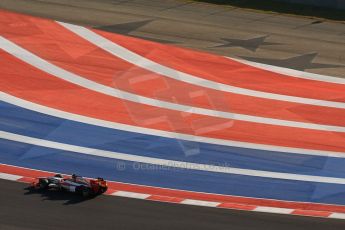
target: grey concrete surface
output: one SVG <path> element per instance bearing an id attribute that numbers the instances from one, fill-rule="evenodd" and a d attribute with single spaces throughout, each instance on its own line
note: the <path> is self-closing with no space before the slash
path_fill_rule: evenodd
<path id="1" fill-rule="evenodd" d="M 85 200 L 74 194 L 51 192 L 39 193 L 26 190 L 27 185 L 22 183 L 0 180 L 0 230 L 49 230 L 72 229 L 76 230 L 99 229 L 112 229 L 116 230 L 133 229 L 147 229 L 152 230 L 157 229 L 172 230 L 183 229 L 196 229 L 200 230 L 204 229 L 251 230 L 255 229 L 262 230 L 304 230 L 308 229 L 317 230 L 326 230 L 343 229 L 345 225 L 344 221 L 338 220 L 280 215 L 229 210 L 163 203 L 133 199 L 121 198 L 106 196 L 100 196 L 90 200 Z"/>
<path id="2" fill-rule="evenodd" d="M 271 64 L 276 64 L 305 71 L 339 77 L 345 77 L 345 26 L 344 22 L 324 21 L 310 18 L 289 16 L 271 13 L 267 14 L 249 10 L 199 3 L 188 2 L 181 0 L 97 0 L 0 0 L 0 8 L 77 24 L 91 26 L 110 31 L 129 35 L 164 43 L 172 43 L 176 45 L 233 57 L 241 57 L 245 59 Z M 258 38 L 265 38 L 253 44 L 247 41 Z M 302 64 L 296 64 L 296 60 L 300 60 Z"/>

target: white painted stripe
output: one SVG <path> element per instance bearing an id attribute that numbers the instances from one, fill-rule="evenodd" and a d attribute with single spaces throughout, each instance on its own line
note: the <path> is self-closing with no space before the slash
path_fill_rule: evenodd
<path id="1" fill-rule="evenodd" d="M 327 217 L 331 218 L 340 219 L 345 219 L 345 213 L 333 213 L 329 216 Z"/>
<path id="2" fill-rule="evenodd" d="M 294 210 L 295 209 L 280 208 L 272 207 L 268 207 L 260 206 L 256 208 L 252 211 L 261 212 L 275 213 L 284 214 L 291 214 Z"/>
<path id="3" fill-rule="evenodd" d="M 282 67 L 274 66 L 266 64 L 254 62 L 246 60 L 236 58 L 228 57 L 226 55 L 226 58 L 248 65 L 258 68 L 284 75 L 288 77 L 292 77 L 305 79 L 309 80 L 325 82 L 339 84 L 345 84 L 345 79 L 342 78 L 323 75 L 296 70 Z"/>
<path id="4" fill-rule="evenodd" d="M 10 180 L 13 181 L 17 181 L 17 180 L 22 178 L 22 176 L 15 175 L 11 174 L 4 173 L 0 173 L 0 179 Z"/>
<path id="5" fill-rule="evenodd" d="M 299 154 L 308 155 L 332 157 L 345 158 L 345 153 L 341 152 L 327 151 L 297 148 L 278 146 L 251 143 L 204 137 L 166 131 L 158 130 L 135 126 L 127 125 L 125 124 L 107 121 L 84 116 L 66 112 L 30 102 L 2 92 L 0 92 L 0 100 L 27 109 L 56 117 L 97 126 L 119 130 L 163 137 L 183 140 L 197 142 L 227 146 L 261 150 Z"/>
<path id="6" fill-rule="evenodd" d="M 171 78 L 177 80 L 204 87 L 222 91 L 262 98 L 306 104 L 315 105 L 338 108 L 345 108 L 345 103 L 321 100 L 284 95 L 277 94 L 241 88 L 220 83 L 201 78 L 185 73 L 176 70 L 159 64 L 135 53 L 97 34 L 86 28 L 79 26 L 60 22 L 56 22 L 58 23 L 67 29 L 76 34 L 95 45 L 110 53 L 135 65 L 148 70 Z"/>
<path id="7" fill-rule="evenodd" d="M 201 206 L 212 207 L 216 207 L 222 203 L 216 202 L 207 201 L 197 200 L 190 199 L 186 199 L 179 203 L 183 204 L 192 205 Z"/>
<path id="8" fill-rule="evenodd" d="M 311 182 L 338 184 L 345 184 L 345 178 L 325 177 L 319 176 L 305 175 L 286 173 L 256 170 L 236 168 L 194 163 L 156 158 L 135 155 L 90 148 L 67 144 L 45 140 L 11 133 L 2 131 L 0 131 L 0 138 L 4 139 L 28 144 L 50 148 L 73 152 L 83 154 L 108 158 L 141 163 L 165 166 L 165 167 L 180 168 L 190 170 L 195 170 L 216 173 L 234 174 L 239 175 L 277 179 L 293 180 Z"/>
<path id="9" fill-rule="evenodd" d="M 120 191 L 116 191 L 118 192 L 115 192 L 109 195 L 116 196 L 132 198 L 141 199 L 145 199 L 151 196 L 150 194 L 137 193 L 133 192 Z"/>
<path id="10" fill-rule="evenodd" d="M 158 107 L 166 109 L 192 113 L 209 116 L 217 117 L 234 120 L 238 120 L 257 123 L 290 127 L 311 129 L 324 131 L 345 132 L 345 127 L 309 123 L 269 118 L 232 113 L 201 108 L 192 107 L 168 102 L 154 99 L 134 94 L 114 88 L 110 87 L 94 82 L 75 74 L 65 70 L 49 62 L 22 48 L 10 41 L 0 36 L 0 48 L 11 54 L 17 58 L 39 69 L 56 77 L 91 90 L 125 100 Z"/>

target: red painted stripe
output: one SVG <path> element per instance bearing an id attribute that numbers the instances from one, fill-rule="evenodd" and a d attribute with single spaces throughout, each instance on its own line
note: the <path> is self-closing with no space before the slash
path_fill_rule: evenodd
<path id="1" fill-rule="evenodd" d="M 13 166 L 8 165 L 0 164 L 0 172 L 10 174 L 17 175 L 29 178 L 33 178 L 49 176 L 53 176 L 55 174 L 43 171 L 29 169 Z"/>
<path id="2" fill-rule="evenodd" d="M 13 17 L 10 25 L 7 21 L 2 23 L 0 27 L 0 33 L 22 47 L 53 63 L 67 70 L 85 77 L 93 81 L 112 87 L 140 95 L 161 100 L 198 107 L 210 109 L 244 114 L 297 121 L 332 125 L 345 126 L 345 110 L 340 109 L 308 105 L 258 98 L 219 91 L 192 85 L 165 77 L 137 67 L 127 62 L 113 56 L 88 42 L 54 22 L 30 17 L 23 22 L 29 21 L 18 32 L 12 25 L 15 18 L 18 23 L 22 21 L 22 17 L 17 18 Z M 35 33 L 37 29 L 40 31 Z"/>
<path id="3" fill-rule="evenodd" d="M 159 201 L 163 202 L 178 203 L 182 202 L 184 200 L 183 198 L 171 197 L 165 196 L 155 195 L 152 195 L 146 199 L 148 200 Z"/>
<path id="4" fill-rule="evenodd" d="M 128 184 L 117 182 L 108 182 L 109 190 L 108 194 L 118 191 L 136 192 L 137 193 L 152 194 L 148 199 L 156 200 L 171 199 L 162 197 L 170 197 L 177 202 L 180 200 L 189 199 L 218 202 L 223 203 L 219 205 L 219 207 L 230 208 L 236 208 L 236 206 L 240 209 L 244 210 L 245 208 L 250 209 L 253 207 L 260 206 L 274 207 L 305 210 L 311 210 L 325 212 L 334 212 L 345 213 L 345 206 L 311 203 L 293 202 L 274 200 L 270 200 L 254 198 L 242 197 L 227 195 L 212 194 L 188 191 L 178 190 L 140 185 Z M 19 167 L 0 164 L 0 172 L 28 177 L 52 176 L 56 173 L 48 173 L 44 171 L 29 169 Z"/>
<path id="5" fill-rule="evenodd" d="M 93 31 L 118 44 L 136 53 L 160 64 L 202 78 L 221 83 L 244 88 L 273 93 L 287 95 L 333 101 L 345 102 L 345 85 L 316 81 L 306 79 L 287 77 L 281 74 L 271 72 L 240 63 L 220 56 L 184 48 L 180 48 L 170 45 L 160 44 L 131 37 L 95 30 Z"/>
<path id="6" fill-rule="evenodd" d="M 249 205 L 234 203 L 223 203 L 216 207 L 231 209 L 235 209 L 246 210 L 250 211 L 254 210 L 257 206 Z"/>
<path id="7" fill-rule="evenodd" d="M 117 190 L 112 188 L 108 188 L 106 192 L 104 193 L 108 195 L 109 195 L 113 193 L 119 191 Z"/>
<path id="8" fill-rule="evenodd" d="M 294 210 L 292 213 L 292 214 L 297 215 L 309 216 L 322 217 L 327 217 L 331 215 L 332 213 L 333 212 L 321 211 L 305 210 L 301 210 L 297 209 L 299 210 Z"/>
<path id="9" fill-rule="evenodd" d="M 31 177 L 23 177 L 19 179 L 16 181 L 27 183 L 31 183 L 35 181 L 35 178 Z"/>
<path id="10" fill-rule="evenodd" d="M 25 63 L 2 51 L 0 57 L 4 61 L 1 67 L 2 76 L 0 79 L 0 87 L 2 91 L 23 99 L 57 109 L 94 118 L 137 126 L 161 130 L 214 138 L 282 146 L 345 152 L 345 133 L 341 133 L 284 127 L 232 120 L 204 116 L 164 109 L 131 102 L 125 101 L 86 89 L 51 76 Z"/>

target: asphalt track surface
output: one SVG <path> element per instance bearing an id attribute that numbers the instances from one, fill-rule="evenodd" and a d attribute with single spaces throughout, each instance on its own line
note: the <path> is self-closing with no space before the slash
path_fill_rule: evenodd
<path id="1" fill-rule="evenodd" d="M 0 7 L 34 15 L 48 17 L 78 24 L 95 26 L 109 31 L 120 32 L 135 36 L 154 39 L 183 46 L 205 50 L 225 55 L 248 56 L 264 58 L 273 56 L 278 59 L 282 59 L 306 53 L 318 53 L 317 59 L 310 62 L 305 58 L 304 66 L 297 66 L 302 60 L 288 60 L 283 66 L 304 69 L 313 72 L 344 77 L 344 38 L 345 32 L 344 25 L 339 23 L 327 22 L 312 24 L 315 20 L 294 18 L 276 15 L 266 15 L 250 12 L 233 11 L 233 17 L 241 15 L 240 21 L 244 22 L 259 23 L 261 31 L 253 30 L 249 28 L 236 28 L 229 32 L 229 28 L 221 28 L 215 27 L 215 31 L 211 32 L 211 26 L 198 23 L 198 13 L 206 12 L 199 6 L 190 6 L 185 3 L 170 1 L 170 7 L 161 5 L 156 2 L 146 1 L 100 1 L 96 5 L 89 1 L 75 1 L 71 3 L 65 3 L 71 1 L 0 1 Z M 178 229 L 182 227 L 186 229 L 318 229 L 334 229 L 344 226 L 344 222 L 336 220 L 244 212 L 142 201 L 138 200 L 102 196 L 92 200 L 82 201 L 77 197 L 67 194 L 25 194 L 25 184 L 0 180 L 1 192 L 0 229 L 59 229 L 63 228 L 88 229 L 105 229 L 109 228 L 122 229 Z M 237 47 L 229 47 L 209 48 L 222 44 L 219 39 L 225 34 L 233 38 L 251 38 L 271 34 L 269 42 L 282 42 L 289 45 L 267 45 L 259 44 L 256 50 L 256 40 L 248 45 L 240 41 Z M 133 25 L 124 24 L 130 21 L 140 21 L 152 19 L 152 13 L 159 9 L 166 8 L 167 15 L 161 18 L 155 18 L 156 22 L 133 29 Z M 222 15 L 217 15 L 220 8 L 212 9 L 215 19 L 211 17 L 207 22 L 221 24 Z M 181 29 L 178 19 L 186 12 L 190 17 L 185 19 L 191 27 L 187 26 Z M 284 36 L 289 33 L 287 28 L 293 28 L 297 26 L 296 35 Z M 124 23 L 123 27 L 104 27 L 118 22 Z M 230 23 L 240 23 L 238 18 Z M 315 38 L 306 45 L 311 36 Z M 109 8 L 110 2 L 114 4 L 113 8 Z M 114 12 L 106 12 L 106 7 Z M 192 7 L 184 11 L 183 7 Z M 167 27 L 165 22 L 172 26 Z"/>
<path id="2" fill-rule="evenodd" d="M 149 202 L 141 200 L 101 196 L 88 200 L 83 200 L 78 196 L 71 194 L 62 194 L 55 192 L 37 193 L 33 193 L 26 189 L 27 185 L 22 183 L 0 180 L 1 193 L 0 200 L 1 204 L 0 215 L 0 229 L 4 230 L 41 229 L 157 229 L 237 229 L 243 230 L 250 229 L 262 229 L 269 230 L 273 229 L 290 230 L 301 230 L 310 229 L 317 230 L 340 229 L 344 226 L 344 222 L 338 220 L 291 216 L 237 211 L 209 208 L 202 208 L 193 206 L 169 204 L 157 202 Z"/>

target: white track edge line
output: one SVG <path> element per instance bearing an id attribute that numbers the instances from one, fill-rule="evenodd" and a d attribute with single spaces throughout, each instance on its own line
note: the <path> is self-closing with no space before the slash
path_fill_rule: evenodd
<path id="1" fill-rule="evenodd" d="M 22 176 L 20 176 L 12 174 L 2 173 L 0 171 L 0 179 L 10 180 L 13 181 L 17 181 L 17 180 L 22 178 Z"/>
<path id="2" fill-rule="evenodd" d="M 293 209 L 284 208 L 270 207 L 263 206 L 259 206 L 257 207 L 252 211 L 259 212 L 265 212 L 281 214 L 290 214 L 295 210 Z"/>
<path id="3" fill-rule="evenodd" d="M 117 196 L 130 198 L 141 199 L 146 199 L 151 196 L 150 194 L 138 193 L 134 192 L 120 191 L 116 191 L 116 192 L 109 194 L 112 196 Z"/>
<path id="4" fill-rule="evenodd" d="M 287 77 L 291 77 L 304 79 L 323 82 L 338 84 L 345 84 L 345 79 L 339 77 L 335 77 L 324 75 L 307 72 L 297 70 L 278 66 L 275 66 L 267 64 L 255 62 L 237 58 L 227 56 L 223 56 L 225 57 L 232 60 L 258 68 L 272 72 L 279 73 L 277 74 L 282 74 Z"/>

